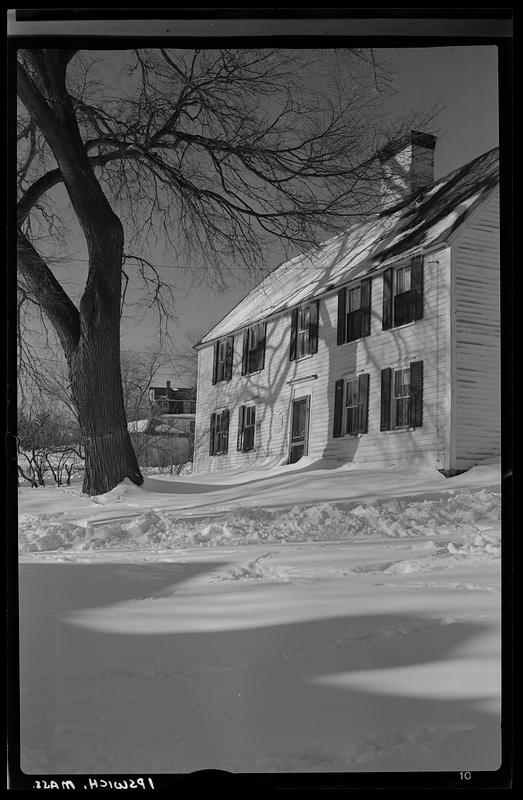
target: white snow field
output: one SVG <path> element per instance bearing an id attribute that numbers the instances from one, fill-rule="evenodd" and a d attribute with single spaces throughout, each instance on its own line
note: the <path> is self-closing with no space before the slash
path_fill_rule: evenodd
<path id="1" fill-rule="evenodd" d="M 22 769 L 29 774 L 181 773 L 210 768 L 242 772 L 339 772 L 492 771 L 500 767 L 500 466 L 484 465 L 449 480 L 432 471 L 353 469 L 304 460 L 295 465 L 181 478 L 147 478 L 142 489 L 125 483 L 106 495 L 89 499 L 77 488 L 19 489 L 20 561 L 21 731 Z"/>

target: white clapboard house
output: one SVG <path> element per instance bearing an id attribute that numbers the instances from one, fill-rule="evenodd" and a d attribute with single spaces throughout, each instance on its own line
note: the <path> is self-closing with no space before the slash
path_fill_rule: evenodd
<path id="1" fill-rule="evenodd" d="M 492 150 L 434 183 L 433 172 L 435 137 L 414 132 L 406 140 L 386 152 L 383 159 L 386 210 L 359 223 L 314 250 L 280 265 L 238 304 L 199 342 L 198 381 L 195 441 L 195 472 L 251 467 L 263 463 L 295 463 L 302 455 L 381 468 L 423 463 L 450 475 L 500 453 L 500 361 L 498 149 Z"/>

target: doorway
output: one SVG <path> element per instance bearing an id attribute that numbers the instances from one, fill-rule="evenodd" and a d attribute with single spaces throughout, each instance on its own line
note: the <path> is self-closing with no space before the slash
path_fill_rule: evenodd
<path id="1" fill-rule="evenodd" d="M 310 410 L 310 396 L 304 396 L 292 401 L 291 420 L 291 432 L 289 456 L 289 464 L 295 463 L 308 453 L 309 416 Z"/>

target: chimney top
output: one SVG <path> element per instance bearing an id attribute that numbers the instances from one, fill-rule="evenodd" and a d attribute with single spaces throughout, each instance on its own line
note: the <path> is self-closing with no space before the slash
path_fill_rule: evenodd
<path id="1" fill-rule="evenodd" d="M 434 150 L 436 146 L 437 137 L 433 135 L 417 131 L 411 131 L 409 134 L 395 142 L 388 144 L 380 151 L 379 158 L 382 163 L 388 160 L 393 156 L 406 147 L 410 145 L 415 145 L 429 149 Z"/>
<path id="2" fill-rule="evenodd" d="M 166 383 L 166 387 L 168 391 L 170 390 L 171 386 L 170 380 L 167 380 Z"/>
<path id="3" fill-rule="evenodd" d="M 432 184 L 434 180 L 434 152 L 436 145 L 436 136 L 416 131 L 412 131 L 407 135 L 385 147 L 378 153 L 382 171 L 381 190 L 381 196 L 382 210 L 389 210 L 399 203 L 408 200 L 418 191 Z"/>

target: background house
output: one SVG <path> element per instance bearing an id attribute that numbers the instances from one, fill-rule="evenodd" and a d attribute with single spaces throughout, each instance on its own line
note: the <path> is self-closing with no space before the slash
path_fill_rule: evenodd
<path id="1" fill-rule="evenodd" d="M 172 389 L 168 380 L 165 387 L 149 387 L 148 417 L 128 422 L 128 430 L 140 465 L 144 467 L 164 467 L 183 464 L 193 460 L 194 442 L 196 395 L 195 389 L 187 388 Z"/>
<path id="2" fill-rule="evenodd" d="M 261 460 L 296 461 L 303 455 L 377 467 L 425 463 L 448 474 L 500 453 L 499 240 L 498 150 L 494 149 L 434 183 L 433 174 L 434 137 L 415 132 L 383 154 L 383 211 L 276 269 L 200 341 L 199 348 L 195 465 L 197 472 L 259 464 Z"/>

